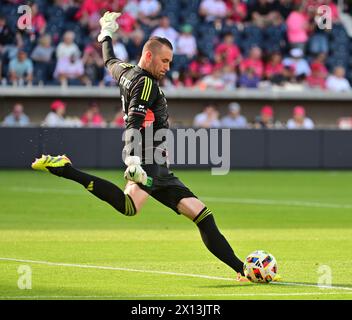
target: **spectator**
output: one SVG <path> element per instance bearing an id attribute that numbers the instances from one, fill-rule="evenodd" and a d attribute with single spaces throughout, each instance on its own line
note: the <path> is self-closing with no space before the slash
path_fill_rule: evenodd
<path id="1" fill-rule="evenodd" d="M 227 14 L 227 8 L 225 2 L 222 0 L 202 0 L 199 7 L 199 15 L 203 17 L 205 17 L 204 18 L 206 22 L 212 22 L 217 18 L 225 18 Z"/>
<path id="2" fill-rule="evenodd" d="M 306 112 L 304 107 L 302 106 L 295 106 L 293 110 L 293 118 L 288 120 L 287 124 L 287 128 L 290 129 L 314 129 L 314 124 L 312 120 L 310 118 L 306 117 Z"/>
<path id="3" fill-rule="evenodd" d="M 314 33 L 311 34 L 308 43 L 308 50 L 311 55 L 316 55 L 322 53 L 327 54 L 329 50 L 329 35 L 328 33 L 330 30 L 321 29 L 313 22 Z"/>
<path id="4" fill-rule="evenodd" d="M 199 81 L 199 87 L 204 90 L 207 89 L 211 89 L 220 90 L 225 88 L 226 84 L 222 76 L 223 76 L 222 73 L 221 69 L 216 69 L 218 70 L 214 70 L 214 72 L 206 76 Z"/>
<path id="5" fill-rule="evenodd" d="M 3 53 L 6 58 L 7 61 L 11 61 L 11 60 L 16 58 L 18 53 L 20 50 L 24 50 L 24 41 L 22 33 L 18 32 L 16 32 L 15 37 L 15 43 L 13 44 L 5 45 Z"/>
<path id="6" fill-rule="evenodd" d="M 3 126 L 20 127 L 28 126 L 30 123 L 29 117 L 24 113 L 23 106 L 21 103 L 16 103 L 13 108 L 12 112 L 10 114 L 6 116 L 3 122 Z"/>
<path id="7" fill-rule="evenodd" d="M 36 33 L 41 35 L 44 34 L 46 27 L 46 22 L 45 18 L 43 14 L 39 12 L 38 5 L 37 3 L 33 2 L 30 7 L 31 9 L 31 15 L 32 19 L 31 24 L 31 31 L 32 33 Z"/>
<path id="8" fill-rule="evenodd" d="M 228 0 L 226 3 L 228 13 L 228 17 L 233 23 L 237 24 L 242 23 L 245 19 L 247 15 L 247 6 L 245 2 L 241 0 Z"/>
<path id="9" fill-rule="evenodd" d="M 329 73 L 327 69 L 325 64 L 326 58 L 326 54 L 324 53 L 320 53 L 315 57 L 311 63 L 311 65 L 313 65 L 317 68 L 319 67 L 320 72 L 324 75 L 325 79 L 327 77 Z"/>
<path id="10" fill-rule="evenodd" d="M 269 60 L 265 66 L 265 77 L 274 84 L 278 84 L 279 85 L 283 83 L 284 79 L 284 66 L 282 62 L 282 56 L 280 52 L 276 52 L 272 53 Z"/>
<path id="11" fill-rule="evenodd" d="M 122 109 L 120 109 L 115 115 L 113 120 L 110 124 L 110 126 L 120 128 L 124 128 L 125 126 L 124 113 Z"/>
<path id="12" fill-rule="evenodd" d="M 223 42 L 218 45 L 215 50 L 215 58 L 217 57 L 225 64 L 229 65 L 236 66 L 240 63 L 241 59 L 241 53 L 239 48 L 235 43 L 235 39 L 232 33 L 226 33 L 223 39 Z"/>
<path id="13" fill-rule="evenodd" d="M 134 31 L 135 27 L 137 24 L 137 17 L 130 13 L 125 10 L 126 6 L 123 10 L 122 15 L 118 18 L 119 28 L 119 34 L 120 36 L 128 38 L 130 34 Z"/>
<path id="14" fill-rule="evenodd" d="M 305 49 L 305 47 L 308 40 L 308 30 L 309 26 L 308 21 L 308 17 L 304 14 L 304 6 L 298 5 L 295 10 L 291 12 L 286 21 L 287 29 L 287 35 L 288 41 L 292 48 L 300 48 L 303 52 Z"/>
<path id="15" fill-rule="evenodd" d="M 31 60 L 27 57 L 27 53 L 24 50 L 20 49 L 17 54 L 17 57 L 11 60 L 9 66 L 9 79 L 13 85 L 22 84 L 31 84 L 33 79 L 33 64 Z"/>
<path id="16" fill-rule="evenodd" d="M 138 19 L 139 12 L 140 10 L 139 4 L 139 0 L 128 0 L 126 5 L 124 6 L 123 11 L 124 13 L 128 13 L 131 16 L 136 20 Z"/>
<path id="17" fill-rule="evenodd" d="M 31 55 L 31 59 L 35 62 L 46 63 L 51 63 L 54 51 L 54 49 L 51 45 L 51 37 L 49 34 L 45 34 L 40 37 L 39 42 L 34 49 Z"/>
<path id="18" fill-rule="evenodd" d="M 100 84 L 101 79 L 103 78 L 104 72 L 104 65 L 103 60 L 91 46 L 89 46 L 84 50 L 84 54 L 82 58 L 82 61 L 84 65 L 84 73 L 87 78 L 86 80 L 88 84 L 96 85 Z"/>
<path id="19" fill-rule="evenodd" d="M 56 68 L 54 74 L 54 78 L 58 80 L 61 86 L 74 85 L 83 85 L 81 84 L 89 85 L 91 84 L 88 77 L 85 76 L 85 72 L 83 63 L 82 59 L 78 58 L 73 53 L 70 57 L 66 57 L 60 58 L 57 62 Z"/>
<path id="20" fill-rule="evenodd" d="M 255 70 L 251 67 L 247 67 L 240 76 L 239 81 L 239 87 L 244 88 L 257 88 L 259 84 L 260 80 L 260 78 L 255 74 Z"/>
<path id="21" fill-rule="evenodd" d="M 105 127 L 106 123 L 103 117 L 100 112 L 98 103 L 96 102 L 91 102 L 87 110 L 83 115 L 81 118 L 81 123 L 86 127 Z"/>
<path id="22" fill-rule="evenodd" d="M 0 53 L 3 52 L 4 47 L 7 45 L 13 44 L 14 40 L 14 35 L 13 33 L 7 24 L 6 17 L 1 15 L 0 16 Z"/>
<path id="23" fill-rule="evenodd" d="M 189 88 L 194 86 L 195 85 L 194 80 L 191 75 L 191 73 L 188 68 L 186 69 L 181 69 L 180 72 L 176 71 L 173 71 L 172 74 L 172 85 L 175 87 L 184 87 Z"/>
<path id="24" fill-rule="evenodd" d="M 326 89 L 326 74 L 322 69 L 318 63 L 312 63 L 311 68 L 311 73 L 307 78 L 307 83 L 310 88 L 313 88 Z"/>
<path id="25" fill-rule="evenodd" d="M 161 6 L 158 0 L 141 0 L 139 4 L 139 13 L 138 18 L 140 22 L 145 25 L 151 27 L 155 27 L 158 23 L 158 18 L 161 10 Z"/>
<path id="26" fill-rule="evenodd" d="M 170 25 L 170 21 L 168 17 L 164 16 L 160 18 L 159 26 L 153 31 L 151 36 L 157 36 L 167 38 L 171 43 L 174 49 L 175 47 L 176 49 L 176 41 L 178 37 L 178 32 Z"/>
<path id="27" fill-rule="evenodd" d="M 214 69 L 214 67 L 208 57 L 202 54 L 200 54 L 195 57 L 195 59 L 190 63 L 189 68 L 191 78 L 192 77 L 193 81 L 196 81 L 203 77 L 212 73 Z"/>
<path id="28" fill-rule="evenodd" d="M 270 129 L 276 127 L 274 126 L 274 122 L 273 115 L 274 117 L 274 112 L 272 107 L 268 105 L 265 105 L 261 110 L 260 115 L 256 117 L 254 125 L 254 128 L 259 129 Z"/>
<path id="29" fill-rule="evenodd" d="M 237 75 L 234 67 L 230 65 L 225 65 L 222 69 L 222 80 L 224 81 L 225 85 L 225 89 L 227 89 L 232 90 L 236 88 L 237 79 Z"/>
<path id="30" fill-rule="evenodd" d="M 264 71 L 264 65 L 262 59 L 262 51 L 260 47 L 255 46 L 250 49 L 249 56 L 243 60 L 240 64 L 240 69 L 241 73 L 245 73 L 248 68 L 251 68 L 256 76 L 261 79 L 263 77 Z"/>
<path id="31" fill-rule="evenodd" d="M 340 66 L 336 66 L 338 67 L 335 67 L 332 75 L 328 76 L 328 77 L 326 81 L 326 85 L 327 89 L 332 91 L 339 92 L 352 90 L 349 82 L 345 77 L 345 71 L 344 67 Z"/>
<path id="32" fill-rule="evenodd" d="M 221 126 L 221 124 L 219 120 L 219 114 L 214 104 L 208 104 L 204 109 L 202 113 L 197 114 L 194 119 L 193 125 L 194 127 L 203 128 L 217 128 Z"/>
<path id="33" fill-rule="evenodd" d="M 187 24 L 184 24 L 181 29 L 181 33 L 177 39 L 176 48 L 176 53 L 178 54 L 185 55 L 190 59 L 192 59 L 197 53 L 197 43 L 195 38 L 193 34 L 192 33 L 193 29 L 191 25 Z"/>
<path id="34" fill-rule="evenodd" d="M 72 56 L 73 55 L 76 57 L 80 57 L 81 53 L 78 47 L 74 42 L 75 36 L 74 32 L 70 31 L 66 31 L 64 35 L 63 36 L 63 41 L 58 44 L 56 51 L 56 56 L 58 60 L 62 58 L 68 58 Z"/>
<path id="35" fill-rule="evenodd" d="M 293 68 L 295 76 L 296 76 L 297 80 L 303 79 L 310 75 L 311 71 L 309 65 L 307 61 L 303 56 L 303 50 L 299 48 L 295 48 L 290 50 L 290 57 L 288 57 L 283 60 L 283 64 L 288 67 Z"/>
<path id="36" fill-rule="evenodd" d="M 144 40 L 145 36 L 143 30 L 141 29 L 136 29 L 135 31 L 130 34 L 129 40 L 126 46 L 129 58 L 131 63 L 137 63 L 139 60 L 142 50 L 144 44 Z"/>
<path id="37" fill-rule="evenodd" d="M 34 72 L 36 81 L 46 84 L 51 77 L 53 72 L 54 67 L 53 65 L 52 58 L 54 53 L 54 49 L 51 45 L 51 36 L 47 34 L 41 36 L 38 44 L 34 49 L 31 55 L 31 59 L 32 59 L 35 65 Z"/>
<path id="38" fill-rule="evenodd" d="M 242 129 L 247 127 L 247 121 L 245 117 L 240 114 L 241 110 L 241 108 L 239 104 L 235 102 L 233 102 L 229 104 L 228 109 L 228 114 L 224 117 L 221 120 L 221 126 L 227 128 L 240 128 Z"/>
<path id="39" fill-rule="evenodd" d="M 82 1 L 80 0 L 79 3 L 81 2 L 79 9 L 75 15 L 75 19 L 80 20 L 85 19 L 90 16 L 94 14 L 103 10 L 113 9 L 109 7 L 109 1 L 105 0 L 84 0 Z"/>
<path id="40" fill-rule="evenodd" d="M 271 23 L 271 16 L 273 12 L 273 5 L 271 1 L 265 0 L 257 0 L 259 1 L 251 2 L 251 3 L 248 7 L 247 19 L 251 21 L 257 26 L 261 28 L 265 27 L 266 26 Z"/>
<path id="41" fill-rule="evenodd" d="M 80 122 L 70 120 L 65 118 L 66 109 L 66 105 L 63 101 L 59 100 L 54 100 L 56 101 L 53 101 L 50 107 L 51 110 L 46 117 L 42 124 L 43 126 L 48 127 L 64 127 L 79 126 Z"/>

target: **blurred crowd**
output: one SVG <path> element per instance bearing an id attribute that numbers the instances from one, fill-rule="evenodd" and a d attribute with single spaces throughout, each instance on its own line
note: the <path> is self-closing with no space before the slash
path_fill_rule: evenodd
<path id="1" fill-rule="evenodd" d="M 99 104 L 95 101 L 91 101 L 83 114 L 79 117 L 76 116 L 72 117 L 66 115 L 67 108 L 67 104 L 61 100 L 54 100 L 50 105 L 49 111 L 41 123 L 33 123 L 25 112 L 23 104 L 18 102 L 12 107 L 12 112 L 7 115 L 2 122 L 2 126 L 7 127 L 24 127 L 34 125 L 32 126 L 40 125 L 44 127 L 86 127 L 95 128 L 116 127 L 125 128 L 124 114 L 122 109 L 118 109 L 111 121 L 107 121 L 101 113 Z"/>
<path id="2" fill-rule="evenodd" d="M 260 113 L 252 121 L 248 121 L 241 113 L 241 108 L 240 104 L 236 102 L 233 102 L 228 105 L 228 113 L 221 118 L 218 111 L 217 105 L 213 103 L 208 104 L 201 113 L 196 115 L 193 122 L 193 126 L 197 128 L 221 128 L 244 129 L 252 128 L 255 129 L 314 129 L 315 125 L 313 121 L 306 115 L 306 111 L 304 107 L 299 105 L 295 106 L 292 111 L 292 118 L 288 119 L 286 123 L 275 120 L 275 116 L 273 107 L 269 105 L 265 105 L 261 108 Z"/>
<path id="3" fill-rule="evenodd" d="M 220 115 L 219 107 L 215 102 L 210 102 L 204 106 L 203 112 L 195 115 L 193 122 L 193 128 L 200 128 L 260 129 L 313 129 L 317 126 L 312 119 L 307 115 L 306 108 L 300 104 L 292 107 L 292 117 L 285 122 L 279 121 L 275 116 L 274 108 L 270 105 L 265 105 L 261 107 L 259 114 L 252 119 L 248 119 L 242 114 L 240 105 L 237 101 L 229 103 L 226 114 Z M 32 122 L 25 112 L 23 104 L 19 102 L 14 104 L 12 111 L 3 120 L 0 124 L 4 127 L 24 127 L 40 125 L 44 127 L 69 127 L 104 128 L 108 127 L 119 128 L 125 128 L 124 114 L 122 109 L 117 109 L 112 119 L 107 120 L 101 112 L 100 107 L 97 101 L 91 101 L 87 106 L 85 111 L 80 117 L 74 116 L 67 116 L 67 104 L 61 100 L 54 100 L 50 105 L 48 112 L 41 122 Z M 352 129 L 352 117 L 345 117 L 337 120 L 336 127 L 342 129 Z M 170 119 L 170 127 L 178 127 L 177 123 Z"/>
<path id="4" fill-rule="evenodd" d="M 163 87 L 195 87 L 205 90 L 209 88 L 217 89 L 256 88 L 276 86 L 287 88 L 319 88 L 323 90 L 342 91 L 351 90 L 352 70 L 350 55 L 350 39 L 340 20 L 339 11 L 335 2 L 331 0 L 112 0 L 35 0 L 31 1 L 13 0 L 0 0 L 0 80 L 2 85 L 57 85 L 114 86 L 115 82 L 104 68 L 100 44 L 95 40 L 100 29 L 99 19 L 106 10 L 121 11 L 122 15 L 118 20 L 120 28 L 113 40 L 115 54 L 122 60 L 137 63 L 145 40 L 153 34 L 168 38 L 174 46 L 175 56 L 169 75 L 162 82 Z M 32 14 L 31 27 L 20 31 L 17 27 L 18 15 L 17 10 L 20 4 L 29 4 Z M 323 11 L 318 9 L 323 5 L 330 7 L 332 22 L 331 27 L 321 26 Z M 344 9 L 347 13 L 350 9 L 346 1 Z"/>

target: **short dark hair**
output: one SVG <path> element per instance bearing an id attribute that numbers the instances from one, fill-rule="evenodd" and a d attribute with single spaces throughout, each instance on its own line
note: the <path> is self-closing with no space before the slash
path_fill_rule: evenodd
<path id="1" fill-rule="evenodd" d="M 145 42 L 144 48 L 154 51 L 154 49 L 158 49 L 162 46 L 160 45 L 164 45 L 173 50 L 173 47 L 171 43 L 168 39 L 163 37 L 153 36 L 154 37 L 150 37 L 146 43 Z"/>

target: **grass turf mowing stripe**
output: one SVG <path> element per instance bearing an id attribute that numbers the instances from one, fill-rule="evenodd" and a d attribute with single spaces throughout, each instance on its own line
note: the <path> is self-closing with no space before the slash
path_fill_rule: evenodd
<path id="1" fill-rule="evenodd" d="M 200 199 L 204 201 L 224 203 L 244 204 L 263 205 L 283 206 L 294 207 L 294 206 L 301 207 L 327 208 L 342 209 L 352 209 L 352 204 L 343 204 L 329 203 L 319 202 L 303 201 L 283 200 L 261 199 L 241 198 L 211 197 L 203 196 L 199 196 Z M 84 192 L 77 189 L 68 189 L 62 190 L 58 189 L 38 188 L 34 188 L 30 187 L 26 188 L 18 187 L 11 187 L 6 189 L 15 192 L 42 193 L 53 194 L 82 195 L 86 196 Z"/>
<path id="2" fill-rule="evenodd" d="M 195 274 L 179 273 L 163 271 L 151 270 L 134 269 L 118 267 L 106 266 L 85 265 L 81 264 L 75 264 L 55 262 L 44 261 L 30 260 L 11 258 L 4 257 L 0 257 L 0 261 L 7 261 L 29 263 L 46 265 L 55 266 L 70 267 L 85 268 L 107 270 L 111 270 L 131 272 L 135 272 L 155 274 L 169 275 L 173 276 L 190 277 L 201 278 L 213 280 L 235 281 L 235 279 L 230 278 L 202 275 Z M 312 287 L 321 289 L 340 290 L 352 291 L 352 288 L 339 286 L 330 286 L 300 283 L 290 282 L 273 282 L 270 284 L 276 285 L 291 286 Z"/>

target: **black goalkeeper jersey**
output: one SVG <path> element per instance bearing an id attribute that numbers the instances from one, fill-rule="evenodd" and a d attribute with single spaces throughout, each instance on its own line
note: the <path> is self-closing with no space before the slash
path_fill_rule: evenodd
<path id="1" fill-rule="evenodd" d="M 159 149 L 163 158 L 166 153 L 166 145 L 165 140 L 161 141 L 150 141 L 149 136 L 145 133 L 146 127 L 153 125 L 153 137 L 155 132 L 160 129 L 169 129 L 168 118 L 168 110 L 167 101 L 164 94 L 160 88 L 156 79 L 150 73 L 136 65 L 132 65 L 121 60 L 115 57 L 113 50 L 111 38 L 106 37 L 102 44 L 103 56 L 105 65 L 108 69 L 117 83 L 120 89 L 122 107 L 125 114 L 125 123 L 128 134 L 128 129 L 136 129 L 140 131 L 142 138 L 141 155 L 143 164 L 145 161 L 146 149 L 149 147 Z M 136 151 L 128 148 L 132 141 L 126 133 L 125 146 L 125 152 L 131 154 Z M 147 135 L 148 141 L 145 140 Z"/>

